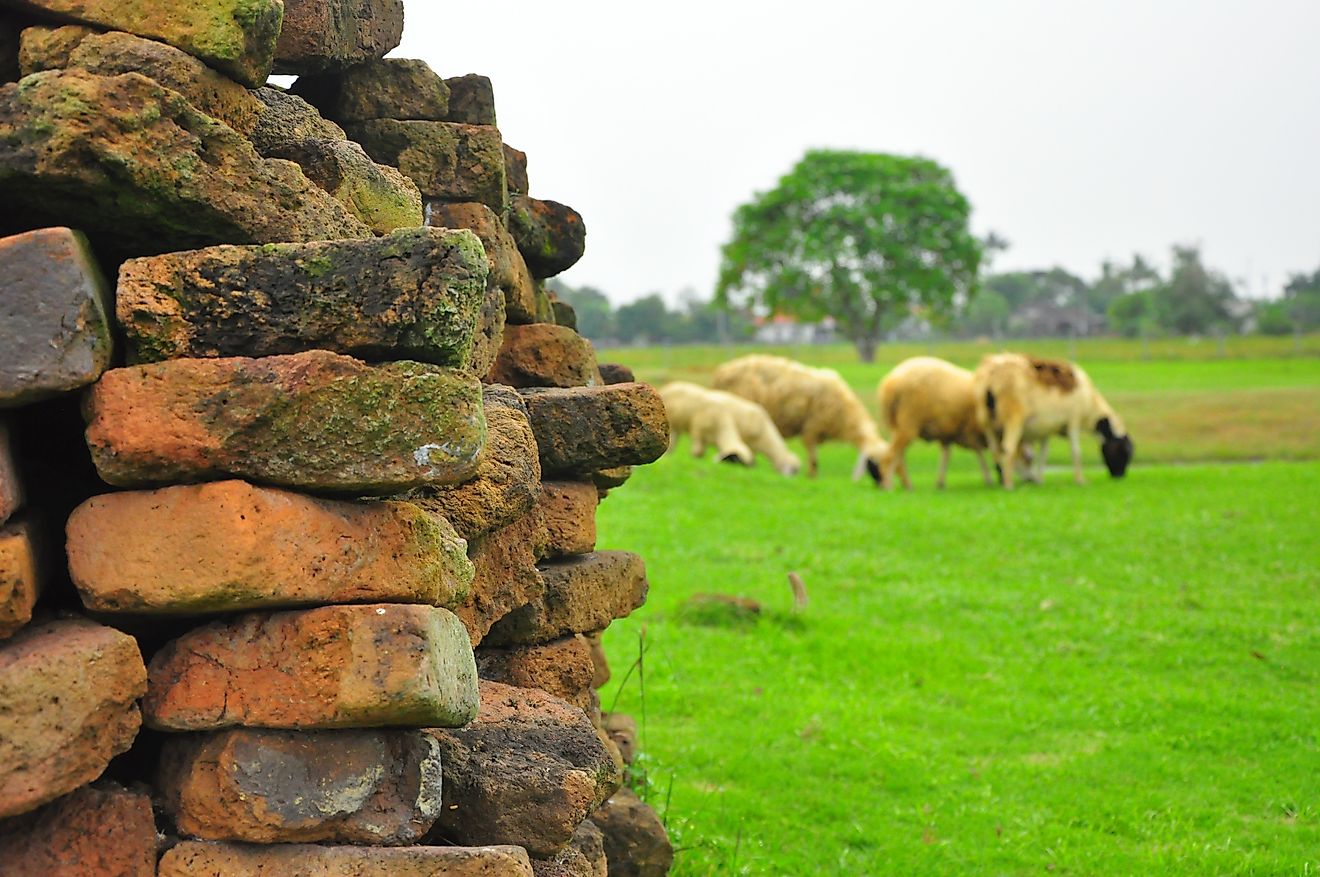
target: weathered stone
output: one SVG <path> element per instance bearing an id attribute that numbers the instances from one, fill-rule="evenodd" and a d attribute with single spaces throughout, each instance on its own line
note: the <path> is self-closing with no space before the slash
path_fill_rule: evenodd
<path id="1" fill-rule="evenodd" d="M 170 45 L 120 32 L 104 34 L 88 34 L 71 51 L 63 67 L 84 70 L 95 75 L 112 76 L 134 72 L 143 74 L 161 85 L 179 92 L 198 110 L 225 123 L 244 136 L 251 135 L 265 106 L 248 89 L 215 71 L 196 58 Z"/>
<path id="2" fill-rule="evenodd" d="M 333 606 L 300 611 L 250 614 L 193 630 L 156 653 L 149 667 L 149 689 L 143 707 L 148 725 L 159 729 L 185 731 L 222 729 L 235 726 L 310 729 L 462 725 L 472 719 L 477 709 L 476 671 L 469 641 L 461 622 L 448 610 L 423 606 L 378 604 L 361 606 Z"/>
<path id="3" fill-rule="evenodd" d="M 487 446 L 475 477 L 457 486 L 421 493 L 414 500 L 424 508 L 440 514 L 452 523 L 459 535 L 470 540 L 513 523 L 531 512 L 539 494 L 541 477 L 535 442 L 522 400 L 512 389 L 488 384 L 483 389 L 483 402 L 488 429 Z"/>
<path id="4" fill-rule="evenodd" d="M 440 811 L 442 781 L 439 748 L 433 737 L 419 731 L 331 731 L 309 732 L 240 729 L 203 735 L 172 735 L 166 742 L 157 783 L 166 810 L 183 835 L 208 840 L 228 840 L 261 843 L 304 843 L 317 842 L 398 845 L 414 843 L 430 829 Z"/>
<path id="5" fill-rule="evenodd" d="M 476 571 L 470 595 L 465 603 L 454 610 L 468 630 L 471 643 L 477 646 L 496 622 L 518 607 L 541 598 L 545 589 L 544 581 L 536 566 L 538 555 L 544 548 L 545 534 L 543 520 L 534 511 L 506 527 L 474 540 L 469 553 Z"/>
<path id="6" fill-rule="evenodd" d="M 473 347 L 468 366 L 469 372 L 481 378 L 488 374 L 498 355 L 507 321 L 507 313 L 504 292 L 488 279 L 486 291 L 474 335 Z"/>
<path id="7" fill-rule="evenodd" d="M 271 71 L 284 10 L 281 0 L 175 0 L 169 4 L 151 0 L 122 0 L 118 3 L 99 0 L 7 0 L 7 5 L 66 21 L 124 32 L 170 44 L 202 60 L 246 86 L 254 88 L 264 84 Z"/>
<path id="8" fill-rule="evenodd" d="M 402 848 L 334 847 L 303 845 L 257 846 L 186 841 L 170 849 L 160 860 L 158 877 L 534 877 L 525 849 L 511 846 L 470 848 L 458 847 L 406 847 Z"/>
<path id="9" fill-rule="evenodd" d="M 445 81 L 422 60 L 390 58 L 365 63 L 331 75 L 301 77 L 291 89 L 319 109 L 323 115 L 343 124 L 381 119 L 436 121 L 446 121 L 450 93 Z"/>
<path id="10" fill-rule="evenodd" d="M 586 231 L 581 215 L 570 207 L 557 202 L 534 199 L 522 194 L 511 197 L 508 226 L 534 278 L 543 279 L 562 273 L 580 260 L 585 251 Z"/>
<path id="11" fill-rule="evenodd" d="M 0 823 L 0 872 L 7 877 L 155 877 L 158 840 L 150 796 L 142 792 L 128 790 L 110 784 L 82 788 L 32 813 Z"/>
<path id="12" fill-rule="evenodd" d="M 0 408 L 17 406 L 72 391 L 95 381 L 111 363 L 112 339 L 107 316 L 111 306 L 109 288 L 84 235 L 67 228 L 48 228 L 0 239 L 0 371 Z"/>
<path id="13" fill-rule="evenodd" d="M 474 573 L 465 544 L 445 519 L 406 502 L 353 503 L 319 499 L 233 480 L 203 485 L 171 487 L 155 491 L 107 494 L 87 500 L 67 521 L 67 550 L 70 572 L 85 605 L 93 611 L 161 614 L 214 612 L 344 603 L 417 603 L 444 606 L 460 603 L 467 597 Z"/>
<path id="14" fill-rule="evenodd" d="M 674 852 L 663 824 L 651 808 L 643 802 L 630 789 L 621 789 L 591 816 L 592 820 L 602 832 L 610 877 L 666 877 L 673 864 Z"/>
<path id="15" fill-rule="evenodd" d="M 602 832 L 589 820 L 585 820 L 578 826 L 569 844 L 549 859 L 533 860 L 532 865 L 535 877 L 607 877 L 607 863 Z"/>
<path id="16" fill-rule="evenodd" d="M 591 479 L 602 499 L 611 490 L 623 486 L 630 478 L 633 472 L 633 466 L 621 466 L 602 469 L 591 473 Z"/>
<path id="17" fill-rule="evenodd" d="M 68 66 L 69 57 L 85 38 L 99 32 L 81 25 L 43 26 L 26 27 L 21 33 L 18 59 L 22 76 L 52 69 L 61 69 Z"/>
<path id="18" fill-rule="evenodd" d="M 545 519 L 548 533 L 547 557 L 560 557 L 568 555 L 589 553 L 594 550 L 596 539 L 596 513 L 599 497 L 596 487 L 592 483 L 548 481 L 542 484 L 542 491 L 538 503 Z"/>
<path id="19" fill-rule="evenodd" d="M 463 728 L 429 731 L 440 743 L 445 769 L 444 808 L 431 837 L 457 843 L 510 843 L 525 847 L 533 857 L 550 857 L 570 841 L 578 825 L 617 790 L 622 779 L 621 770 L 582 711 L 541 691 L 481 682 L 481 708 L 474 722 Z"/>
<path id="20" fill-rule="evenodd" d="M 146 674 L 136 640 L 122 633 L 87 621 L 70 619 L 30 625 L 0 647 L 0 819 L 30 811 L 99 777 L 112 757 L 128 750 L 142 722 L 136 701 L 146 692 Z"/>
<path id="21" fill-rule="evenodd" d="M 34 608 L 42 589 L 38 551 L 33 541 L 29 523 L 22 521 L 16 521 L 0 526 L 0 641 L 11 637 L 31 621 Z"/>
<path id="22" fill-rule="evenodd" d="M 554 307 L 554 301 L 549 291 L 547 283 L 543 280 L 535 280 L 536 287 L 535 310 L 535 317 L 532 322 L 552 324 L 557 324 Z"/>
<path id="23" fill-rule="evenodd" d="M 488 284 L 499 289 L 504 297 L 507 323 L 520 324 L 536 322 L 537 290 L 513 239 L 502 222 L 488 206 L 474 202 L 450 204 L 431 200 L 425 204 L 428 226 L 472 230 L 482 242 L 490 267 Z"/>
<path id="24" fill-rule="evenodd" d="M 4 420 L 0 420 L 0 525 L 4 525 L 23 504 L 24 494 L 12 448 L 9 425 Z M 527 433 L 530 438 L 530 426 L 527 426 Z M 525 421 L 525 406 L 523 416 Z M 521 400 L 517 403 L 521 406 Z"/>
<path id="25" fill-rule="evenodd" d="M 484 641 L 487 645 L 528 644 L 545 643 L 573 633 L 585 633 L 604 629 L 615 619 L 624 617 L 645 603 L 648 586 L 643 562 L 637 555 L 618 551 L 603 551 L 539 566 L 545 585 L 544 597 L 512 611 L 492 627 Z"/>
<path id="26" fill-rule="evenodd" d="M 486 433 L 478 381 L 459 372 L 414 362 L 397 362 L 373 367 L 348 357 L 322 351 L 265 358 L 185 359 L 108 371 L 87 396 L 87 442 L 101 478 L 117 486 L 142 486 L 235 477 L 297 488 L 363 494 L 388 494 L 423 486 L 461 483 L 477 474 Z"/>
<path id="27" fill-rule="evenodd" d="M 527 154 L 510 146 L 506 143 L 503 148 L 505 160 L 507 183 L 510 194 L 527 194 L 529 190 L 527 163 Z"/>
<path id="28" fill-rule="evenodd" d="M 611 679 L 611 673 L 607 657 L 603 648 L 601 630 L 586 635 L 591 650 L 591 654 L 595 670 L 592 682 L 592 688 L 601 689 Z"/>
<path id="29" fill-rule="evenodd" d="M 551 301 L 554 319 L 553 321 L 556 325 L 568 328 L 577 331 L 578 322 L 575 308 L 567 302 L 552 297 Z"/>
<path id="30" fill-rule="evenodd" d="M 614 744 L 626 764 L 632 764 L 635 760 L 637 749 L 638 726 L 635 719 L 631 716 L 620 713 L 605 713 L 602 717 L 602 728 L 608 737 Z"/>
<path id="31" fill-rule="evenodd" d="M 270 149 L 268 157 L 288 159 L 298 164 L 309 179 L 334 197 L 376 234 L 385 235 L 397 229 L 415 228 L 424 225 L 422 201 L 418 188 L 397 169 L 372 162 L 360 145 L 348 140 L 305 140 L 292 142 Z"/>
<path id="32" fill-rule="evenodd" d="M 589 642 L 582 636 L 576 635 L 541 645 L 511 647 L 507 648 L 485 647 L 475 650 L 479 678 L 521 688 L 538 689 L 585 710 L 591 706 L 591 685 L 595 670 Z"/>
<path id="33" fill-rule="evenodd" d="M 59 225 L 76 216 L 82 229 L 107 246 L 134 256 L 223 243 L 254 243 L 366 237 L 372 233 L 332 197 L 313 185 L 292 162 L 261 159 L 247 140 L 226 125 L 199 112 L 183 96 L 136 73 L 104 78 L 78 70 L 42 72 L 0 89 L 0 198 L 10 209 L 9 222 Z"/>
<path id="34" fill-rule="evenodd" d="M 595 352 L 590 342 L 571 329 L 547 323 L 506 326 L 502 347 L 487 379 L 491 383 L 499 383 L 518 388 L 533 387 L 577 387 L 599 384 Z"/>
<path id="35" fill-rule="evenodd" d="M 616 363 L 597 363 L 603 383 L 609 385 L 636 382 L 636 377 L 632 369 L 624 365 Z"/>
<path id="36" fill-rule="evenodd" d="M 632 383 L 567 389 L 554 388 L 521 390 L 537 442 L 543 474 L 547 477 L 584 473 L 626 465 L 641 465 L 659 458 L 668 447 L 668 423 L 663 403 L 655 389 L 647 384 Z"/>
<path id="37" fill-rule="evenodd" d="M 276 47 L 275 72 L 290 74 L 306 74 L 340 69 L 384 56 L 399 45 L 404 27 L 404 0 L 285 0 L 283 27 Z"/>
<path id="38" fill-rule="evenodd" d="M 479 201 L 501 214 L 506 209 L 508 197 L 501 136 L 494 126 L 428 121 L 404 121 L 378 119 L 345 126 L 351 138 L 361 143 L 373 160 L 397 167 L 416 183 L 423 196 L 451 201 Z"/>
<path id="39" fill-rule="evenodd" d="M 473 125 L 484 125 L 493 126 L 497 124 L 496 110 L 492 83 L 488 77 L 474 74 L 445 79 L 450 91 L 449 112 L 448 121 Z"/>
<path id="40" fill-rule="evenodd" d="M 264 156 L 271 156 L 304 140 L 347 140 L 347 135 L 339 126 L 321 116 L 318 111 L 302 98 L 281 89 L 270 87 L 263 87 L 252 92 L 265 107 L 250 138 L 257 152 Z"/>
<path id="41" fill-rule="evenodd" d="M 459 367 L 468 361 L 476 321 L 486 290 L 487 263 L 478 240 L 469 231 L 414 228 L 397 231 L 380 239 L 255 246 L 225 246 L 130 260 L 121 267 L 117 295 L 118 318 L 127 339 L 129 362 L 148 362 L 185 357 L 274 356 L 316 348 L 371 359 L 407 359 Z"/>

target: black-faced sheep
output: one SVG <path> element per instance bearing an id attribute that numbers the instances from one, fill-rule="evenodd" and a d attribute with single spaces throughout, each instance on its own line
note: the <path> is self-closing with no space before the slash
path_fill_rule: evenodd
<path id="1" fill-rule="evenodd" d="M 978 420 L 994 458 L 1001 467 L 1005 488 L 1013 488 L 1013 472 L 1004 462 L 1015 458 L 1022 443 L 1040 442 L 1037 465 L 1043 467 L 1047 440 L 1054 435 L 1066 435 L 1070 442 L 1075 482 L 1083 484 L 1080 438 L 1085 431 L 1094 431 L 1102 439 L 1102 456 L 1112 477 L 1122 478 L 1132 458 L 1135 447 L 1121 420 L 1094 386 L 1087 374 L 1073 363 L 1035 358 L 1010 352 L 984 357 L 973 377 Z"/>
<path id="2" fill-rule="evenodd" d="M 854 472 L 855 479 L 867 462 L 873 478 L 878 478 L 880 460 L 888 447 L 861 401 L 838 373 L 830 369 L 812 368 L 782 357 L 754 353 L 731 361 L 716 368 L 712 382 L 714 387 L 740 396 L 763 406 L 784 438 L 801 437 L 807 452 L 809 475 L 814 478 L 818 474 L 817 445 L 830 440 L 844 441 L 859 448 L 859 460 Z"/>
<path id="3" fill-rule="evenodd" d="M 670 426 L 671 450 L 679 434 L 690 433 L 692 456 L 703 457 L 707 444 L 716 447 L 719 460 L 753 465 L 757 451 L 768 457 L 779 472 L 786 476 L 796 475 L 802 465 L 799 458 L 788 449 L 769 415 L 760 405 L 733 394 L 685 382 L 672 382 L 660 388 L 659 392 L 665 404 Z"/>

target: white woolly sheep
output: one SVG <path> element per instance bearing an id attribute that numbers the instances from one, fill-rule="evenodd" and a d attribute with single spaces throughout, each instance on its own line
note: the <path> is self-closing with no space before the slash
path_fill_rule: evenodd
<path id="1" fill-rule="evenodd" d="M 779 472 L 786 476 L 796 475 L 801 466 L 799 458 L 788 449 L 770 417 L 763 407 L 733 394 L 685 382 L 672 382 L 660 388 L 670 425 L 670 445 L 671 451 L 679 433 L 691 434 L 691 454 L 697 457 L 703 456 L 707 445 L 716 447 L 718 460 L 753 465 L 757 451 L 768 457 Z"/>
<path id="2" fill-rule="evenodd" d="M 854 481 L 865 468 L 878 482 L 880 461 L 888 446 L 860 400 L 838 373 L 830 369 L 812 368 L 782 357 L 755 354 L 738 358 L 718 367 L 714 373 L 713 386 L 750 400 L 764 407 L 784 438 L 801 437 L 807 451 L 809 476 L 815 478 L 818 472 L 817 445 L 832 440 L 846 441 L 859 449 L 859 459 L 854 471 Z"/>
<path id="3" fill-rule="evenodd" d="M 1066 435 L 1070 442 L 1075 482 L 1083 484 L 1080 441 L 1084 430 L 1100 434 L 1102 455 L 1112 477 L 1122 478 L 1133 456 L 1134 445 L 1121 421 L 1082 369 L 1073 363 L 1035 358 L 1020 354 L 1004 353 L 985 357 L 974 374 L 974 391 L 977 407 L 977 417 L 996 462 L 1002 467 L 1005 488 L 1013 489 L 1013 473 L 1004 463 L 1005 459 L 1014 459 L 1022 443 L 1040 442 L 1036 465 L 1043 468 L 1047 441 L 1053 435 Z"/>

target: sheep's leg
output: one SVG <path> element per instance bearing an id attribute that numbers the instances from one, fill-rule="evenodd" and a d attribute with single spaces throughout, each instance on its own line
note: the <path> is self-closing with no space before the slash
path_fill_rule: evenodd
<path id="1" fill-rule="evenodd" d="M 1015 418 L 1009 420 L 1005 425 L 1000 458 L 1003 482 L 1005 489 L 1010 490 L 1014 489 L 1015 470 L 1023 429 L 1023 423 Z"/>
<path id="2" fill-rule="evenodd" d="M 905 469 L 905 455 L 910 439 L 902 433 L 896 433 L 881 463 L 882 486 L 887 490 L 892 489 L 893 485 L 893 475 L 898 472 L 905 485 L 910 488 Z"/>
<path id="3" fill-rule="evenodd" d="M 975 453 L 982 475 L 985 486 L 993 486 L 993 481 L 985 457 L 984 451 L 977 449 Z"/>
<path id="4" fill-rule="evenodd" d="M 804 437 L 804 444 L 808 459 L 808 477 L 814 479 L 818 476 L 818 462 L 815 442 Z"/>
<path id="5" fill-rule="evenodd" d="M 1080 424 L 1076 422 L 1071 422 L 1068 428 L 1068 435 L 1072 457 L 1075 483 L 1082 485 L 1086 483 L 1082 467 L 1081 444 L 1081 435 Z"/>
<path id="6" fill-rule="evenodd" d="M 941 489 L 945 488 L 947 470 L 951 452 L 951 446 L 947 443 L 941 443 L 941 454 L 939 466 L 937 472 L 936 485 L 937 489 Z M 985 466 L 983 460 L 981 465 Z"/>

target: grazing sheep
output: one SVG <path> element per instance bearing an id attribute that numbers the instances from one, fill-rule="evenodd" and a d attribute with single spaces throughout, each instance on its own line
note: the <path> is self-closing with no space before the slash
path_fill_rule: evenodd
<path id="1" fill-rule="evenodd" d="M 1005 488 L 1013 489 L 1013 472 L 1003 461 L 1015 458 L 1022 443 L 1040 442 L 1037 466 L 1043 467 L 1047 440 L 1054 435 L 1066 435 L 1070 440 L 1075 482 L 1083 484 L 1080 441 L 1084 430 L 1100 434 L 1102 455 L 1112 477 L 1122 477 L 1133 456 L 1134 445 L 1118 417 L 1081 368 L 1069 362 L 1041 359 L 1010 353 L 984 357 L 974 376 L 974 391 L 977 408 L 977 418 L 993 456 L 1002 469 Z"/>
<path id="2" fill-rule="evenodd" d="M 707 443 L 715 446 L 718 460 L 753 465 L 756 451 L 768 457 L 780 473 L 786 476 L 796 475 L 801 466 L 799 458 L 788 449 L 770 417 L 760 405 L 732 394 L 684 382 L 672 382 L 659 389 L 665 405 L 670 425 L 670 449 L 680 433 L 690 433 L 692 456 L 703 457 Z"/>
<path id="3" fill-rule="evenodd" d="M 782 357 L 756 354 L 736 359 L 717 367 L 712 385 L 762 405 L 785 438 L 801 436 L 807 451 L 809 476 L 815 478 L 818 472 L 816 447 L 822 442 L 836 440 L 848 442 L 859 449 L 859 459 L 854 471 L 854 479 L 858 478 L 864 466 L 878 482 L 880 462 L 888 446 L 858 397 L 836 372 L 830 369 L 812 368 Z"/>
<path id="4" fill-rule="evenodd" d="M 878 388 L 879 411 L 890 434 L 890 446 L 880 465 L 881 483 L 887 489 L 891 487 L 894 474 L 898 474 L 905 488 L 911 489 L 905 458 L 906 449 L 916 438 L 941 444 L 941 456 L 936 482 L 937 488 L 944 488 L 951 446 L 955 444 L 973 451 L 976 455 L 985 484 L 993 484 L 984 455 L 987 444 L 984 432 L 978 422 L 972 372 L 937 358 L 922 356 L 905 359 L 883 379 Z"/>

